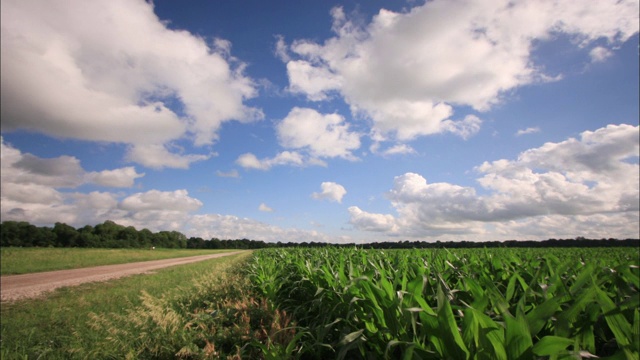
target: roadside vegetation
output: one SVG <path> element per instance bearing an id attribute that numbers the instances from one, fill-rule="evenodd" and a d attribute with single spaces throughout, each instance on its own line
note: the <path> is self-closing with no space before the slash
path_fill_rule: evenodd
<path id="1" fill-rule="evenodd" d="M 242 254 L 208 260 L 196 263 L 162 269 L 153 274 L 132 276 L 116 280 L 57 289 L 45 298 L 2 303 L 0 321 L 1 326 L 0 359 L 88 359 L 161 358 L 172 359 L 182 349 L 200 345 L 202 349 L 198 354 L 205 356 L 206 339 L 200 339 L 198 328 L 186 325 L 196 320 L 205 309 L 221 306 L 230 299 L 245 299 L 246 285 L 242 277 L 238 277 L 237 272 L 251 255 L 247 252 Z"/>
<path id="2" fill-rule="evenodd" d="M 233 250 L 202 250 L 180 249 L 166 249 L 158 248 L 153 250 L 147 249 L 93 249 L 71 248 L 27 248 L 5 247 L 0 249 L 0 275 L 22 274 L 56 270 L 73 269 L 85 267 L 129 263 L 134 262 L 175 258 L 219 253 Z"/>

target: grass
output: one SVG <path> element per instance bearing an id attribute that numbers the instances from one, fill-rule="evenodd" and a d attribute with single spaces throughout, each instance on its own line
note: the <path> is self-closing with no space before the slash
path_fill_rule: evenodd
<path id="1" fill-rule="evenodd" d="M 107 282 L 86 284 L 78 286 L 59 289 L 55 291 L 45 299 L 23 300 L 11 303 L 3 303 L 0 313 L 1 335 L 1 359 L 45 358 L 50 359 L 125 357 L 129 344 L 120 347 L 106 340 L 115 338 L 114 329 L 99 325 L 118 319 L 133 319 L 136 313 L 148 314 L 147 310 L 158 304 L 167 303 L 179 298 L 182 305 L 191 308 L 203 306 L 205 299 L 213 300 L 212 295 L 217 287 L 224 283 L 229 269 L 240 264 L 250 256 L 251 252 L 163 269 L 152 275 L 138 275 Z M 172 307 L 166 304 L 160 307 L 168 312 Z M 113 352 L 120 348 L 120 353 L 105 355 Z"/>
<path id="2" fill-rule="evenodd" d="M 235 250 L 202 250 L 180 249 L 97 249 L 75 248 L 0 248 L 0 275 L 6 275 L 21 274 L 48 271 L 80 268 L 85 267 L 126 263 L 203 255 Z"/>

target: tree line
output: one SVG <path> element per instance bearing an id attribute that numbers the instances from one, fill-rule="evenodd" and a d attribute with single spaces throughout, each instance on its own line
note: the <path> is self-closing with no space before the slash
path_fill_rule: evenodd
<path id="1" fill-rule="evenodd" d="M 38 227 L 27 222 L 7 221 L 0 223 L 0 247 L 76 247 L 99 248 L 171 248 L 194 249 L 258 249 L 270 247 L 323 247 L 327 246 L 348 247 L 358 247 L 368 249 L 445 248 L 536 247 L 640 247 L 640 239 L 589 239 L 582 237 L 571 239 L 551 239 L 542 241 L 524 240 L 493 241 L 485 242 L 461 241 L 434 242 L 414 241 L 380 242 L 364 244 L 347 243 L 335 244 L 319 242 L 265 242 L 261 240 L 211 238 L 206 240 L 199 237 L 187 237 L 179 231 L 165 231 L 153 232 L 146 228 L 139 230 L 132 226 L 123 226 L 109 220 L 95 226 L 87 225 L 77 229 L 67 224 L 58 222 L 52 227 Z"/>
<path id="2" fill-rule="evenodd" d="M 188 238 L 179 231 L 165 231 L 153 232 L 146 228 L 139 230 L 132 226 L 124 226 L 108 220 L 103 223 L 94 226 L 88 225 L 77 229 L 67 224 L 58 222 L 52 227 L 38 227 L 27 222 L 5 221 L 0 224 L 0 246 L 5 247 L 76 247 L 99 248 L 153 248 L 198 249 L 255 249 L 268 246 L 265 242 L 245 239 L 231 240 L 222 240 L 215 238 L 207 240 L 200 238 Z"/>

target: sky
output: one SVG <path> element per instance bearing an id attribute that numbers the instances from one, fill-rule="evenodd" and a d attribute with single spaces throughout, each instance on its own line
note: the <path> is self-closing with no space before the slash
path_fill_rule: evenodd
<path id="1" fill-rule="evenodd" d="M 639 1 L 507 0 L 357 1 L 241 0 L 146 1 L 137 0 L 1 0 L 1 218 L 51 227 L 56 221 L 79 227 L 110 221 L 151 231 L 177 230 L 189 237 L 295 242 L 362 243 L 384 241 L 473 241 L 563 238 L 637 238 L 639 231 Z"/>

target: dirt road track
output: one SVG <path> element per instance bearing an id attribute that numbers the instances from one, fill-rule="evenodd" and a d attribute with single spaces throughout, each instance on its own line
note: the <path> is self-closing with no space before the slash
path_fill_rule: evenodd
<path id="1" fill-rule="evenodd" d="M 167 267 L 186 264 L 240 253 L 240 251 L 207 255 L 150 261 L 75 269 L 6 276 L 0 277 L 0 296 L 2 301 L 10 301 L 19 299 L 36 297 L 44 293 L 60 287 L 77 285 L 88 282 L 104 281 L 141 273 L 145 273 L 154 270 Z"/>

